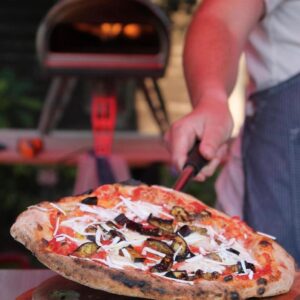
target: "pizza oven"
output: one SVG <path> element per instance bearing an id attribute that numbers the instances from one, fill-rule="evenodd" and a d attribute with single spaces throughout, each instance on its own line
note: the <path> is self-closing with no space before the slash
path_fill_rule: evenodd
<path id="1" fill-rule="evenodd" d="M 37 47 L 39 60 L 45 71 L 49 73 L 66 75 L 71 74 L 106 76 L 110 75 L 114 77 L 122 75 L 131 76 L 160 77 L 164 74 L 169 54 L 169 23 L 167 18 L 157 6 L 146 0 L 60 0 L 48 13 L 38 29 L 37 40 Z"/>

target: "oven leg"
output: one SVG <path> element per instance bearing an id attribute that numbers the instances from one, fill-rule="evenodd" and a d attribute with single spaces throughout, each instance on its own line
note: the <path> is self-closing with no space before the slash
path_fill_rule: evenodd
<path id="1" fill-rule="evenodd" d="M 169 120 L 166 109 L 164 100 L 161 93 L 160 88 L 156 79 L 152 78 L 151 79 L 152 87 L 150 87 L 146 84 L 146 80 L 140 81 L 140 85 L 145 97 L 147 103 L 156 122 L 159 127 L 161 134 L 165 134 L 163 133 L 168 129 L 169 125 Z M 154 87 L 155 96 L 157 97 L 153 97 L 153 88 Z"/>
<path id="2" fill-rule="evenodd" d="M 44 104 L 39 122 L 38 129 L 41 135 L 46 135 L 56 126 L 60 119 L 66 106 L 69 102 L 77 82 L 77 78 L 73 77 L 55 77 L 52 81 L 46 97 L 45 103 Z"/>

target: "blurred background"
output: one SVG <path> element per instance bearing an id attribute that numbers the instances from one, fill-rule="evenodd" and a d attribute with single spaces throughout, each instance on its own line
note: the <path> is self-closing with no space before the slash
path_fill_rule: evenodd
<path id="1" fill-rule="evenodd" d="M 93 19 L 90 23 L 76 19 L 76 28 L 67 27 L 66 22 L 55 28 L 57 35 L 52 41 L 46 29 L 50 22 L 60 22 L 61 18 L 68 17 L 57 9 L 55 18 L 48 14 L 63 1 L 48 0 L 38 1 L 1 0 L 0 5 L 0 177 L 1 184 L 0 217 L 0 267 L 41 267 L 25 248 L 17 244 L 9 235 L 9 229 L 18 214 L 29 206 L 44 200 L 52 200 L 79 192 L 84 188 L 94 187 L 99 183 L 131 177 L 149 184 L 173 185 L 177 174 L 169 163 L 169 157 L 161 139 L 162 134 L 169 124 L 191 111 L 182 69 L 182 55 L 185 33 L 194 10 L 202 1 L 190 0 L 164 0 L 142 1 L 151 3 L 151 11 L 160 21 L 152 21 L 137 0 L 138 19 L 129 22 L 126 18 L 135 18 L 131 12 L 122 12 L 123 24 L 113 18 L 99 26 Z M 230 99 L 230 103 L 235 122 L 234 136 L 238 133 L 244 118 L 244 87 L 247 79 L 243 60 L 241 60 L 239 80 Z M 160 71 L 128 71 L 128 77 L 124 68 L 112 71 L 106 70 L 106 58 L 115 59 L 123 50 L 126 64 L 132 63 L 126 57 L 135 53 L 140 64 L 162 66 Z M 94 112 L 91 105 L 113 95 L 116 102 L 115 126 L 99 125 L 90 117 Z M 215 200 L 214 183 L 218 173 L 203 184 L 190 183 L 186 191 L 212 206 Z M 103 60 L 105 68 L 94 69 L 89 64 L 89 60 L 97 51 L 98 47 L 107 47 Z M 91 154 L 96 142 L 94 137 L 103 129 L 110 132 L 103 139 L 107 139 L 107 148 Z M 134 42 L 134 36 L 150 35 L 156 25 L 161 27 L 158 36 Z M 79 38 L 83 39 L 88 35 L 87 44 L 97 37 L 99 45 L 95 48 L 76 44 Z M 88 51 L 88 59 L 71 56 L 79 51 Z M 89 70 L 79 70 L 82 66 L 66 67 L 67 63 L 72 64 L 73 60 Z M 57 55 L 61 51 L 72 53 L 67 57 Z M 113 7 L 106 10 L 106 15 L 114 11 Z M 160 50 L 153 50 L 155 45 L 161 45 Z M 73 39 L 65 39 L 62 34 L 66 34 Z M 121 27 L 124 37 L 119 39 Z M 65 64 L 54 69 L 63 60 Z M 108 179 L 105 165 L 111 175 Z M 54 44 L 47 45 L 47 39 Z M 121 77 L 117 76 L 118 72 L 123 73 Z M 108 50 L 112 56 L 106 56 Z M 106 1 L 99 0 L 100 5 Z M 52 103 L 54 109 L 49 109 Z M 116 35 L 119 40 L 115 43 Z"/>

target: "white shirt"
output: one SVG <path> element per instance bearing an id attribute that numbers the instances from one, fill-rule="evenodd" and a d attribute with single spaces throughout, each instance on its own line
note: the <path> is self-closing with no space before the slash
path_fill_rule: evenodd
<path id="1" fill-rule="evenodd" d="M 274 86 L 279 83 L 286 80 L 300 72 L 300 0 L 265 0 L 266 12 L 264 17 L 256 27 L 250 36 L 248 44 L 246 48 L 246 57 L 248 69 L 252 84 L 251 90 L 262 90 Z"/>
<path id="2" fill-rule="evenodd" d="M 257 26 L 251 35 L 247 46 L 246 57 L 248 64 L 248 70 L 252 80 L 252 90 L 262 90 L 274 86 L 300 72 L 300 0 L 264 0 L 266 5 L 266 12 L 265 16 Z M 240 135 L 232 146 L 229 160 L 223 168 L 216 182 L 217 202 L 216 207 L 231 216 L 235 215 L 243 218 L 244 179 L 244 175 L 242 170 L 241 147 Z"/>

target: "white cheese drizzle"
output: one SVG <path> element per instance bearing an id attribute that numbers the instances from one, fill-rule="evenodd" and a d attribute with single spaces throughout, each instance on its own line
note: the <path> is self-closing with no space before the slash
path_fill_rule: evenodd
<path id="1" fill-rule="evenodd" d="M 267 237 L 271 239 L 276 240 L 276 237 L 273 236 L 259 231 L 257 231 L 257 234 Z"/>
<path id="2" fill-rule="evenodd" d="M 74 242 L 78 245 L 80 245 L 86 242 L 87 242 L 87 240 L 74 238 L 69 236 L 70 235 L 64 234 L 58 234 L 60 235 L 56 235 L 55 238 L 55 239 L 63 237 L 68 239 Z"/>
<path id="3" fill-rule="evenodd" d="M 28 209 L 36 209 L 44 212 L 48 212 L 48 209 L 47 208 L 41 207 L 37 205 L 32 205 L 27 208 Z"/>
<path id="4" fill-rule="evenodd" d="M 173 261 L 176 261 L 176 258 L 180 251 L 181 251 L 182 247 L 181 244 L 175 252 L 173 256 Z"/>
<path id="5" fill-rule="evenodd" d="M 149 247 L 144 247 L 142 251 L 142 255 L 146 255 L 147 252 L 154 254 L 161 257 L 165 257 L 167 255 L 165 254 L 160 252 L 153 249 Z"/>
<path id="6" fill-rule="evenodd" d="M 55 227 L 53 232 L 53 236 L 56 236 L 57 232 L 59 228 L 60 219 L 59 216 L 56 220 L 56 222 Z"/>
<path id="7" fill-rule="evenodd" d="M 63 209 L 58 206 L 60 205 L 55 204 L 51 202 L 50 201 L 50 205 L 57 209 L 58 210 L 65 215 L 66 215 L 66 213 Z"/>

